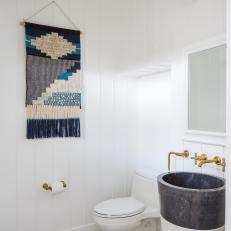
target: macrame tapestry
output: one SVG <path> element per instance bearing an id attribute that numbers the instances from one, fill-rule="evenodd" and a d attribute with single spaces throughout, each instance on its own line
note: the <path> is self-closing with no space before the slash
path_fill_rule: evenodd
<path id="1" fill-rule="evenodd" d="M 47 26 L 29 23 L 25 23 L 26 43 L 26 99 L 27 121 L 27 138 L 30 139 L 56 137 L 80 137 L 80 127 L 81 89 L 80 60 L 81 51 L 80 40 L 80 31 L 71 30 Z"/>

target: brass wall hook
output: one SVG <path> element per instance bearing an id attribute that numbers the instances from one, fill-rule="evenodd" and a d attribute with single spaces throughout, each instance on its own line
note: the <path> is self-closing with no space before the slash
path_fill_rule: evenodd
<path id="1" fill-rule="evenodd" d="M 52 191 L 52 187 L 46 183 L 45 182 L 42 186 L 43 189 L 47 191 Z M 66 181 L 60 181 L 63 185 L 64 188 L 68 187 L 66 186 L 68 185 L 64 182 Z"/>
<path id="2" fill-rule="evenodd" d="M 189 151 L 187 150 L 182 151 L 184 152 L 169 152 L 168 155 L 168 171 L 170 171 L 171 161 L 171 155 L 174 155 L 184 157 L 186 158 L 189 157 Z"/>
<path id="3" fill-rule="evenodd" d="M 195 164 L 196 166 L 198 161 L 207 160 L 208 158 L 207 154 L 203 153 L 204 154 L 199 155 L 196 153 L 193 155 L 195 156 L 190 158 L 195 160 Z"/>

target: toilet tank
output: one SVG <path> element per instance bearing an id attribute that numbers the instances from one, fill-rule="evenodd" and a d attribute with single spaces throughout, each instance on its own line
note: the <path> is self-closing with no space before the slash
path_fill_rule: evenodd
<path id="1" fill-rule="evenodd" d="M 146 207 L 157 208 L 159 208 L 159 199 L 157 181 L 157 177 L 160 173 L 159 171 L 152 169 L 137 169 L 135 173 L 133 179 L 131 194 L 131 196 L 140 201 L 144 203 Z"/>

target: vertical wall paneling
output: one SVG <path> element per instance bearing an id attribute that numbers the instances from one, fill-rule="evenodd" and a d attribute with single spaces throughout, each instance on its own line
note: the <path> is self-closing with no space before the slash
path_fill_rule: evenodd
<path id="1" fill-rule="evenodd" d="M 16 150 L 15 148 L 17 144 L 16 139 L 17 135 L 15 131 L 17 126 L 15 116 L 17 112 L 14 106 L 17 95 L 17 80 L 14 82 L 17 71 L 17 57 L 18 53 L 17 46 L 17 12 L 14 0 L 10 0 L 5 2 L 4 8 L 0 7 L 1 42 L 0 44 L 1 54 L 0 58 L 1 68 L 1 84 L 2 88 L 0 92 L 1 111 L 0 120 L 0 125 L 1 129 L 0 136 L 1 149 L 0 164 L 0 172 L 2 185 L 5 185 L 1 189 L 0 195 L 2 199 L 0 201 L 0 215 L 2 218 L 0 224 L 0 229 L 8 231 L 16 229 L 16 212 L 17 184 L 16 178 L 17 170 Z M 11 67 L 15 64 L 14 68 Z M 7 21 L 7 27 L 5 24 Z M 10 64 L 11 68 L 8 68 Z"/>
<path id="2" fill-rule="evenodd" d="M 155 0 L 151 1 L 129 0 L 56 0 L 83 32 L 83 86 L 83 111 L 81 121 L 83 136 L 79 139 L 57 139 L 29 141 L 25 139 L 25 131 L 26 119 L 24 107 L 25 97 L 25 64 L 24 29 L 19 25 L 19 21 L 30 16 L 34 12 L 49 2 L 49 0 L 8 0 L 0 2 L 1 40 L 0 44 L 1 80 L 0 100 L 1 104 L 0 123 L 0 135 L 1 145 L 0 168 L 2 188 L 0 194 L 0 218 L 0 230 L 9 231 L 57 231 L 70 230 L 71 228 L 88 231 L 93 229 L 90 225 L 93 221 L 91 213 L 94 205 L 102 200 L 118 196 L 126 196 L 129 192 L 134 168 L 139 166 L 139 157 L 144 163 L 146 156 L 151 166 L 154 160 L 166 169 L 166 157 L 162 157 L 156 161 L 152 155 L 152 151 L 158 152 L 157 157 L 169 149 L 178 150 L 185 147 L 199 152 L 220 153 L 224 148 L 186 142 L 182 143 L 183 130 L 182 126 L 183 110 L 181 106 L 183 94 L 183 81 L 181 61 L 179 57 L 182 46 L 224 32 L 225 24 L 225 0 L 185 1 L 169 1 Z M 164 61 L 172 63 L 171 80 L 173 105 L 171 115 L 171 129 L 168 140 L 162 131 L 163 142 L 159 146 L 156 141 L 156 148 L 148 150 L 149 154 L 140 152 L 138 148 L 137 106 L 134 97 L 136 83 L 121 74 L 127 71 L 134 70 L 143 65 L 160 63 Z M 73 27 L 55 7 L 51 6 L 34 18 L 32 22 L 71 28 Z M 42 189 L 41 185 L 45 182 L 49 182 L 63 180 L 67 181 L 68 187 L 64 194 L 52 195 Z M 193 168 L 184 160 L 173 160 L 174 169 L 179 170 Z M 216 174 L 220 170 L 211 165 L 207 167 Z M 208 171 L 206 167 L 195 171 Z"/>
<path id="3" fill-rule="evenodd" d="M 25 123 L 26 119 L 24 107 L 25 97 L 25 65 L 24 28 L 19 25 L 19 21 L 30 16 L 34 12 L 49 2 L 48 0 L 11 0 L 1 4 L 1 22 L 7 21 L 7 26 L 2 24 L 2 31 L 7 36 L 1 42 L 1 61 L 4 67 L 2 70 L 5 77 L 2 82 L 4 87 L 1 91 L 1 98 L 4 111 L 9 112 L 1 114 L 1 140 L 5 140 L 1 148 L 3 152 L 0 171 L 4 175 L 3 184 L 7 186 L 1 193 L 1 205 L 0 212 L 5 219 L 0 221 L 0 229 L 12 231 L 24 231 L 28 230 L 41 231 L 60 231 L 79 227 L 84 230 L 91 229 L 90 226 L 84 226 L 93 222 L 92 215 L 93 206 L 100 201 L 114 197 L 127 195 L 127 175 L 132 173 L 127 171 L 128 164 L 127 149 L 129 136 L 126 118 L 128 110 L 127 106 L 128 86 L 127 81 L 117 75 L 127 61 L 127 57 L 120 61 L 120 55 L 118 39 L 123 40 L 120 36 L 124 32 L 129 34 L 130 24 L 121 25 L 118 21 L 118 15 L 123 4 L 112 1 L 98 0 L 70 0 L 66 1 L 58 0 L 59 4 L 83 32 L 82 40 L 83 52 L 83 110 L 81 122 L 83 136 L 79 139 L 54 139 L 29 141 L 25 139 Z M 30 20 L 33 22 L 69 28 L 73 29 L 72 26 L 54 6 L 51 6 Z M 54 195 L 43 190 L 41 186 L 45 182 L 49 183 L 61 180 L 66 180 L 68 187 L 64 193 Z M 128 10 L 124 9 L 123 16 L 126 20 Z M 123 49 L 126 49 L 127 45 L 123 43 Z"/>
<path id="4" fill-rule="evenodd" d="M 227 125 L 226 123 L 227 139 L 227 149 L 225 150 L 227 153 L 227 165 L 230 166 L 231 160 L 231 119 L 230 121 L 231 113 L 231 79 L 227 77 L 227 88 L 226 109 L 226 119 Z M 230 76 L 231 72 L 231 32 L 230 28 L 231 22 L 231 3 L 230 1 L 226 1 L 227 22 L 226 26 L 227 30 L 227 76 Z M 231 230 L 231 218 L 230 214 L 231 210 L 231 168 L 229 167 L 228 166 L 226 173 L 226 180 L 227 178 L 226 185 L 226 230 L 229 231 Z"/>

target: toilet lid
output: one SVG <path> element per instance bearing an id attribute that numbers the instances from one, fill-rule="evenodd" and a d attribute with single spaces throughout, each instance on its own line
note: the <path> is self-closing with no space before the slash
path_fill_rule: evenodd
<path id="1" fill-rule="evenodd" d="M 95 206 L 94 210 L 97 215 L 104 217 L 125 217 L 137 215 L 145 210 L 145 208 L 144 204 L 137 200 L 131 197 L 126 197 L 124 198 L 118 198 L 109 200 L 102 202 Z"/>

